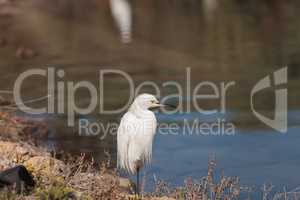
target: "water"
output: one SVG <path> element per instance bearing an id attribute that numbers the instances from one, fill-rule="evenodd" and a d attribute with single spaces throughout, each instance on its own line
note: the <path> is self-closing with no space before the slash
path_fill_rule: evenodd
<path id="1" fill-rule="evenodd" d="M 37 68 L 45 69 L 50 66 L 65 70 L 64 82 L 88 80 L 99 90 L 99 69 L 120 69 L 130 74 L 136 84 L 150 80 L 158 84 L 163 96 L 173 93 L 176 89 L 162 86 L 162 82 L 174 80 L 181 84 L 186 97 L 186 68 L 190 66 L 192 88 L 201 81 L 211 81 L 219 87 L 221 83 L 235 81 L 235 86 L 229 90 L 226 96 L 226 119 L 236 125 L 237 130 L 234 136 L 157 135 L 154 146 L 153 165 L 146 170 L 147 174 L 154 174 L 176 185 L 181 183 L 186 176 L 199 177 L 206 174 L 208 158 L 213 154 L 217 159 L 217 172 L 240 177 L 243 184 L 258 185 L 270 181 L 277 185 L 286 185 L 290 188 L 299 186 L 299 149 L 298 145 L 300 124 L 299 114 L 300 80 L 300 50 L 299 1 L 221 1 L 214 5 L 203 4 L 199 1 L 132 1 L 134 16 L 133 44 L 127 45 L 120 43 L 119 36 L 111 18 L 107 1 L 38 1 L 15 2 L 9 8 L 12 15 L 0 15 L 0 37 L 7 39 L 7 45 L 0 48 L 0 90 L 12 90 L 15 81 L 19 74 L 28 69 Z M 288 86 L 289 125 L 287 134 L 280 134 L 260 122 L 251 112 L 249 95 L 252 88 L 259 80 L 286 65 L 289 65 Z M 35 116 L 46 119 L 51 129 L 47 142 L 48 146 L 76 153 L 84 152 L 92 155 L 98 160 L 104 159 L 104 150 L 110 152 L 114 161 L 116 156 L 116 136 L 109 136 L 102 140 L 98 136 L 84 137 L 78 135 L 78 128 L 67 128 L 65 114 Z M 125 103 L 129 95 L 128 84 L 124 79 L 117 76 L 108 76 L 105 81 L 105 109 L 113 109 Z M 36 77 L 26 81 L 22 86 L 22 95 L 25 100 L 47 95 L 46 81 L 43 77 Z M 158 114 L 159 122 L 167 122 L 198 118 L 203 122 L 216 122 L 216 116 L 198 114 L 193 107 L 191 113 L 166 115 Z M 254 106 L 268 116 L 272 115 L 275 103 L 273 90 L 267 90 L 264 94 L 258 96 Z M 106 124 L 119 121 L 121 114 L 113 115 L 99 114 L 96 110 L 87 116 L 77 116 Z M 21 45 L 35 50 L 39 54 L 35 58 L 23 60 L 15 57 L 17 50 Z M 82 107 L 87 106 L 90 100 L 88 93 L 80 90 L 76 96 L 76 104 Z M 220 100 L 208 100 L 199 102 L 202 108 L 221 110 Z M 45 101 L 33 105 L 37 107 L 46 105 Z M 184 106 L 191 100 L 185 97 Z M 143 91 L 154 92 L 147 88 Z"/>
<path id="2" fill-rule="evenodd" d="M 217 161 L 216 174 L 224 174 L 228 176 L 240 176 L 243 184 L 250 186 L 258 186 L 267 183 L 272 183 L 277 186 L 287 186 L 288 188 L 295 187 L 299 184 L 299 177 L 297 171 L 299 164 L 299 153 L 298 149 L 299 139 L 299 125 L 289 126 L 289 132 L 283 135 L 275 131 L 264 129 L 238 129 L 235 135 L 229 136 L 184 135 L 180 134 L 176 136 L 159 134 L 158 135 L 154 150 L 154 167 L 148 171 L 149 174 L 154 173 L 161 178 L 177 185 L 182 183 L 186 177 L 197 177 L 206 175 L 208 160 L 214 157 Z M 300 121 L 295 115 L 299 116 L 299 110 L 289 115 L 289 121 Z"/>

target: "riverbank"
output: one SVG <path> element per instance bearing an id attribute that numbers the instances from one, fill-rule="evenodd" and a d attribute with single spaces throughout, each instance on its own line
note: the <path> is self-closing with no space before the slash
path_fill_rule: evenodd
<path id="1" fill-rule="evenodd" d="M 80 199 L 84 200 L 95 199 L 112 199 L 116 200 L 121 199 L 130 199 L 134 190 L 134 184 L 128 179 L 119 176 L 115 168 L 111 166 L 109 159 L 103 161 L 100 165 L 93 162 L 93 159 L 89 159 L 83 154 L 78 157 L 73 156 L 66 153 L 57 153 L 48 149 L 40 144 L 40 140 L 47 138 L 48 130 L 47 125 L 42 121 L 36 121 L 29 119 L 18 117 L 12 113 L 4 112 L 0 112 L 0 171 L 19 165 L 23 165 L 32 174 L 36 184 L 32 191 L 18 195 L 14 192 L 12 188 L 8 188 L 0 190 L 0 199 L 6 200 L 17 199 L 15 200 L 43 199 L 47 200 Z M 213 173 L 215 162 L 210 160 L 208 167 L 208 172 L 207 176 L 201 178 L 199 183 L 191 179 L 187 179 L 183 187 L 171 189 L 167 183 L 158 180 L 156 184 L 155 189 L 152 193 L 143 193 L 143 199 L 160 200 L 185 199 L 204 198 L 208 199 L 212 191 L 215 198 L 226 197 L 229 199 L 236 199 L 240 193 L 239 178 L 227 177 L 223 177 L 216 183 L 214 183 Z"/>
<path id="2" fill-rule="evenodd" d="M 42 122 L 32 121 L 28 119 L 22 119 L 6 112 L 0 112 L 0 171 L 19 165 L 24 165 L 33 176 L 37 186 L 28 194 L 17 195 L 7 189 L 3 190 L 0 194 L 1 199 L 124 199 L 130 192 L 131 184 L 129 180 L 117 176 L 115 170 L 111 168 L 109 161 L 103 162 L 100 166 L 96 167 L 92 161 L 88 161 L 84 155 L 77 158 L 58 155 L 54 152 L 50 152 L 47 148 L 38 145 L 37 141 L 38 137 L 47 137 L 47 126 Z"/>

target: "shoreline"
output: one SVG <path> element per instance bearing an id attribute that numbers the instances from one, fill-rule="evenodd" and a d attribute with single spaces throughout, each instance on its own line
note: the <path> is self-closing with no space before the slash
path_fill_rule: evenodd
<path id="1" fill-rule="evenodd" d="M 62 159 L 57 159 L 56 154 L 43 147 L 38 145 L 37 138 L 32 138 L 30 134 L 34 130 L 36 136 L 46 137 L 47 133 L 47 126 L 41 122 L 20 118 L 8 113 L 0 112 L 0 141 L 0 171 L 20 165 L 25 166 L 28 171 L 32 174 L 36 182 L 36 186 L 29 194 L 29 196 L 22 196 L 26 199 L 42 199 L 51 194 L 61 195 L 59 199 L 63 199 L 67 196 L 73 196 L 79 199 L 101 199 L 105 198 L 116 199 L 124 199 L 129 193 L 131 183 L 129 179 L 122 178 L 117 175 L 115 170 L 110 169 L 109 162 L 105 162 L 97 169 L 91 161 L 86 161 L 84 154 L 78 158 Z M 9 194 L 8 190 L 7 192 L 1 192 L 4 196 Z M 107 191 L 115 191 L 111 193 Z"/>

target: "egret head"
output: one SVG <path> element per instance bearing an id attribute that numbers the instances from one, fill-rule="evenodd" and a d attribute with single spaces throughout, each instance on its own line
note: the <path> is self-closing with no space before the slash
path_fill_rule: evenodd
<path id="1" fill-rule="evenodd" d="M 159 102 L 155 96 L 150 94 L 142 94 L 138 96 L 137 96 L 135 100 L 134 99 L 134 104 L 137 104 L 140 108 L 144 109 L 148 109 L 157 108 L 165 105 L 159 103 Z"/>

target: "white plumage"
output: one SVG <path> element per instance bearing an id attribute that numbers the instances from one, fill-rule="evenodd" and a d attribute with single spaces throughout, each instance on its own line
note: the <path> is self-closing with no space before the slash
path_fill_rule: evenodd
<path id="1" fill-rule="evenodd" d="M 112 15 L 120 31 L 121 35 L 122 42 L 127 43 L 131 42 L 131 34 L 132 18 L 132 14 L 131 7 L 128 1 L 129 0 L 110 0 L 110 4 Z"/>
<path id="2" fill-rule="evenodd" d="M 147 109 L 162 106 L 154 96 L 149 94 L 142 94 L 136 98 L 126 114 L 122 117 L 120 125 L 118 129 L 117 137 L 118 155 L 118 167 L 125 170 L 131 174 L 136 173 L 139 168 L 151 161 L 152 153 L 152 144 L 153 140 L 156 130 L 157 122 L 154 113 Z"/>

